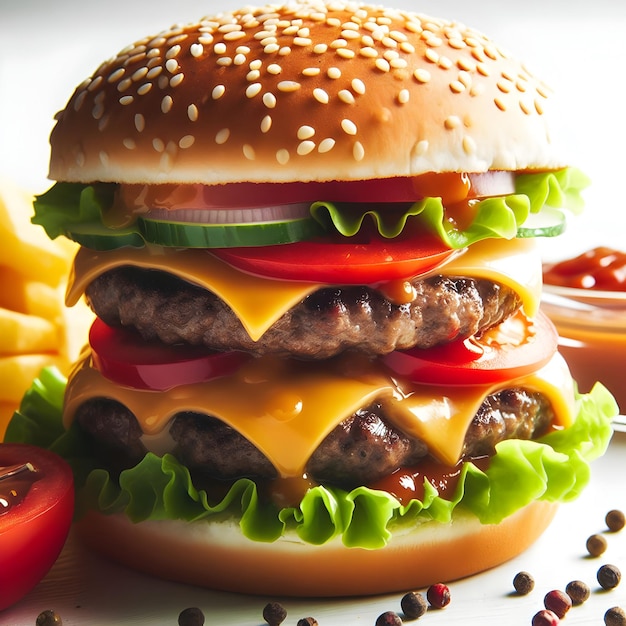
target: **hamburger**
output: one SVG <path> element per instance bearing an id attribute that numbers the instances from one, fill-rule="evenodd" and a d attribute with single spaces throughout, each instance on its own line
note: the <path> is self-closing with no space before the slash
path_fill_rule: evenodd
<path id="1" fill-rule="evenodd" d="M 566 210 L 578 211 L 586 178 L 559 158 L 548 129 L 550 89 L 488 38 L 459 24 L 410 12 L 349 2 L 309 2 L 243 8 L 174 27 L 129 45 L 80 84 L 57 119 L 51 137 L 50 190 L 36 198 L 34 219 L 52 238 L 62 235 L 80 243 L 66 295 L 70 306 L 84 295 L 96 316 L 85 351 L 66 381 L 54 371 L 45 371 L 10 424 L 8 437 L 48 445 L 73 462 L 79 487 L 78 532 L 88 544 L 127 565 L 170 579 L 232 591 L 301 596 L 358 595 L 406 589 L 470 575 L 508 560 L 528 547 L 549 524 L 559 503 L 576 497 L 587 482 L 590 460 L 603 453 L 610 437 L 614 401 L 602 386 L 581 397 L 558 350 L 555 328 L 540 312 L 541 264 L 535 239 L 563 232 Z"/>

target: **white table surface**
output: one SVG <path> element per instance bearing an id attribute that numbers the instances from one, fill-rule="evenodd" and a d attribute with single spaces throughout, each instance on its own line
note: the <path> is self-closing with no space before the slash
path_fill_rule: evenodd
<path id="1" fill-rule="evenodd" d="M 626 511 L 626 433 L 615 433 L 606 455 L 594 463 L 590 485 L 578 500 L 561 506 L 553 523 L 539 540 L 522 555 L 490 571 L 450 584 L 452 602 L 443 611 L 431 611 L 418 621 L 409 623 L 438 625 L 529 626 L 533 615 L 543 607 L 543 596 L 552 589 L 563 589 L 571 579 L 584 580 L 591 587 L 591 597 L 584 605 L 572 608 L 566 617 L 566 625 L 602 625 L 604 612 L 610 607 L 618 605 L 626 608 L 626 529 L 616 533 L 607 533 L 604 518 L 607 511 L 616 508 Z M 64 626 L 175 626 L 180 610 L 195 605 L 205 613 L 207 626 L 263 626 L 262 609 L 269 600 L 280 600 L 289 613 L 284 625 L 294 626 L 300 618 L 312 615 L 323 626 L 373 626 L 378 615 L 387 610 L 400 611 L 400 593 L 367 598 L 323 600 L 270 598 L 227 594 L 158 580 L 115 565 L 86 551 L 71 538 L 60 558 L 46 578 L 23 600 L 0 615 L 1 626 L 33 626 L 40 611 L 52 608 L 62 616 Z M 596 579 L 597 568 L 606 563 L 617 565 L 625 575 L 621 585 L 611 591 L 601 591 Z M 525 597 L 514 595 L 512 579 L 520 569 L 531 572 L 537 582 L 534 591 Z M 585 547 L 587 537 L 594 533 L 604 533 L 608 543 L 608 550 L 600 557 L 590 558 Z"/>

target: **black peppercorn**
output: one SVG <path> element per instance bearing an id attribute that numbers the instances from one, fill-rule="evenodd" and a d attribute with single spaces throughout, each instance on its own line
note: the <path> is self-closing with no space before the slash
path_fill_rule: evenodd
<path id="1" fill-rule="evenodd" d="M 285 619 L 287 615 L 287 611 L 280 603 L 276 602 L 270 602 L 264 607 L 263 612 L 263 617 L 269 626 L 279 626 Z"/>
<path id="2" fill-rule="evenodd" d="M 178 626 L 203 626 L 205 622 L 205 617 L 201 609 L 194 607 L 190 607 L 185 609 L 179 614 L 178 619 Z"/>
<path id="3" fill-rule="evenodd" d="M 419 619 L 427 610 L 428 604 L 423 595 L 417 592 L 407 592 L 401 599 L 401 608 L 406 619 Z"/>
<path id="4" fill-rule="evenodd" d="M 611 532 L 617 532 L 623 529 L 626 524 L 625 514 L 620 510 L 614 510 L 616 509 L 610 511 L 606 514 L 605 521 L 608 528 Z"/>
<path id="5" fill-rule="evenodd" d="M 603 589 L 608 590 L 615 588 L 619 585 L 621 578 L 621 572 L 616 566 L 609 564 L 605 564 L 597 571 L 597 578 L 598 582 Z"/>
<path id="6" fill-rule="evenodd" d="M 534 588 L 535 582 L 532 575 L 525 571 L 521 571 L 516 574 L 513 580 L 513 585 L 517 593 L 521 595 L 526 595 L 530 593 Z"/>
<path id="7" fill-rule="evenodd" d="M 573 605 L 579 605 L 584 603 L 590 596 L 590 589 L 588 585 L 582 581 L 578 580 L 575 580 L 568 583 L 565 590 L 570 597 Z"/>
<path id="8" fill-rule="evenodd" d="M 604 622 L 606 626 L 626 626 L 626 611 L 620 607 L 612 607 L 605 612 L 604 618 Z"/>
<path id="9" fill-rule="evenodd" d="M 375 622 L 375 626 L 402 626 L 402 621 L 399 615 L 392 611 L 387 611 L 379 615 Z"/>
<path id="10" fill-rule="evenodd" d="M 607 548 L 607 542 L 605 537 L 599 534 L 593 534 L 587 539 L 586 546 L 588 553 L 589 551 L 590 556 L 595 557 L 599 556 L 605 552 Z"/>
<path id="11" fill-rule="evenodd" d="M 38 615 L 36 619 L 36 626 L 62 626 L 62 619 L 59 614 L 52 610 L 45 610 Z"/>

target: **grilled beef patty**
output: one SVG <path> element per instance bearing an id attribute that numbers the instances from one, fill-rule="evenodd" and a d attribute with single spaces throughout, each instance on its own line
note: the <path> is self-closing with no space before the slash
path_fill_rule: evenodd
<path id="1" fill-rule="evenodd" d="M 96 314 L 109 325 L 133 327 L 146 339 L 158 339 L 168 344 L 183 343 L 206 346 L 218 350 L 243 350 L 256 353 L 319 359 L 328 358 L 345 350 L 358 350 L 371 355 L 388 353 L 396 349 L 425 348 L 474 335 L 501 322 L 519 308 L 520 300 L 513 290 L 486 280 L 437 276 L 412 281 L 417 296 L 411 303 L 398 305 L 391 302 L 378 290 L 364 286 L 355 286 L 324 288 L 313 293 L 279 319 L 257 342 L 252 341 L 234 312 L 215 294 L 165 272 L 128 266 L 111 270 L 94 280 L 86 291 L 88 301 Z"/>
<path id="2" fill-rule="evenodd" d="M 392 425 L 380 404 L 374 403 L 346 419 L 331 432 L 309 459 L 306 469 L 308 477 L 319 483 L 334 484 L 347 489 L 374 482 L 390 474 L 396 469 L 416 464 L 429 453 L 424 442 L 407 436 Z M 268 459 L 250 442 L 232 428 L 214 417 L 190 412 L 182 412 L 174 417 L 169 432 L 174 442 L 172 453 L 196 475 L 225 480 L 246 476 L 252 478 L 271 479 L 276 477 L 276 471 Z M 553 419 L 552 409 L 542 395 L 513 388 L 492 394 L 481 405 L 466 434 L 463 457 L 490 455 L 499 441 L 512 438 L 530 439 L 546 431 Z M 143 458 L 146 451 L 140 439 L 142 432 L 134 416 L 123 404 L 107 399 L 93 399 L 82 405 L 76 413 L 76 422 L 93 442 L 98 455 L 114 471 L 133 465 Z"/>

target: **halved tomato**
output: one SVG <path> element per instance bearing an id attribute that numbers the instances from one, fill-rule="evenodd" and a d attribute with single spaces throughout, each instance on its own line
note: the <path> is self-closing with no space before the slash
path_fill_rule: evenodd
<path id="1" fill-rule="evenodd" d="M 74 512 L 74 487 L 72 471 L 66 461 L 50 451 L 30 445 L 2 443 L 0 447 L 0 611 L 15 603 L 29 592 L 44 576 L 52 566 L 60 553 L 69 532 Z"/>
<path id="2" fill-rule="evenodd" d="M 500 325 L 486 332 L 480 339 L 472 338 L 434 347 L 426 350 L 414 349 L 403 351 L 395 351 L 382 357 L 383 362 L 394 374 L 418 383 L 449 385 L 463 385 L 497 383 L 513 379 L 536 371 L 548 362 L 557 350 L 557 332 L 551 321 L 541 312 L 532 321 L 520 312 Z"/>
<path id="3" fill-rule="evenodd" d="M 413 237 L 404 233 L 392 239 L 385 239 L 379 236 L 352 238 L 322 238 L 278 246 L 215 249 L 211 252 L 237 269 L 254 274 L 277 279 L 316 282 L 331 284 L 373 284 L 386 281 L 407 279 L 430 272 L 459 252 L 446 247 L 441 240 L 434 236 Z"/>
<path id="4" fill-rule="evenodd" d="M 157 341 L 146 341 L 137 334 L 125 329 L 110 327 L 97 318 L 90 329 L 89 337 L 94 365 L 105 377 L 121 385 L 140 389 L 159 390 L 163 391 L 179 385 L 200 382 L 233 373 L 246 361 L 252 357 L 248 354 L 236 351 L 226 352 L 216 352 L 201 346 L 177 345 L 167 345 Z"/>

